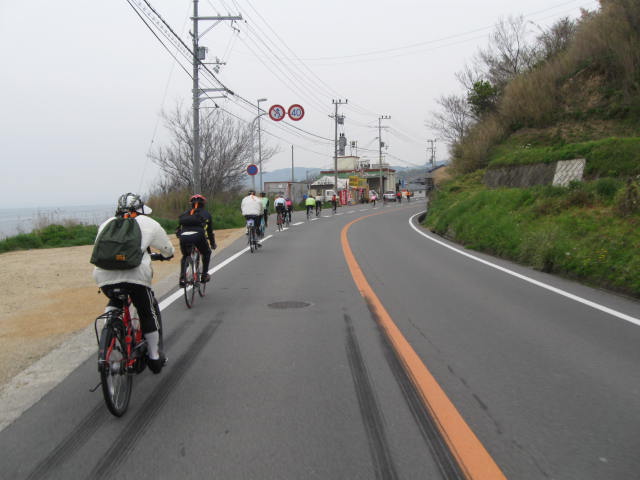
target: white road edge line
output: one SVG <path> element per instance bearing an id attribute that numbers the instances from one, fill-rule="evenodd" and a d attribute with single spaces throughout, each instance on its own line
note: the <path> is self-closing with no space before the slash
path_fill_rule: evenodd
<path id="1" fill-rule="evenodd" d="M 245 248 L 236 253 L 219 264 L 218 264 L 208 271 L 210 275 L 218 271 L 249 250 L 249 247 L 245 247 Z M 178 289 L 177 291 L 167 297 L 161 302 L 159 303 L 159 307 L 161 311 L 166 308 L 183 295 L 183 289 Z M 271 237 L 274 235 L 270 235 L 262 240 L 263 241 Z"/>
<path id="2" fill-rule="evenodd" d="M 301 225 L 305 222 L 296 222 L 298 223 L 294 223 L 291 225 L 296 226 Z"/>
<path id="3" fill-rule="evenodd" d="M 18 418 L 28 409 L 37 402 L 69 375 L 72 371 L 89 358 L 96 355 L 97 349 L 93 323 L 74 335 L 59 346 L 12 378 L 0 390 L 0 432 Z M 249 246 L 241 250 L 209 270 L 210 274 L 218 271 L 249 250 Z M 159 303 L 159 307 L 162 311 L 183 295 L 183 290 L 179 289 Z M 264 238 L 262 242 L 274 236 L 270 235 Z"/>
<path id="4" fill-rule="evenodd" d="M 531 278 L 506 268 L 477 257 L 434 238 L 419 230 L 413 223 L 413 219 L 426 212 L 422 211 L 412 216 L 409 220 L 409 224 L 417 233 L 430 240 L 455 252 L 488 266 L 540 287 L 580 303 L 626 321 L 640 327 L 640 319 L 631 316 L 581 297 Z"/>

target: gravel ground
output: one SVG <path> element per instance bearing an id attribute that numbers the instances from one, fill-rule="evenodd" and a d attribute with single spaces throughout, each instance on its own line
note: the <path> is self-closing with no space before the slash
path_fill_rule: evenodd
<path id="1" fill-rule="evenodd" d="M 92 246 L 73 247 L 10 252 L 0 255 L 0 389 L 15 376 L 68 339 L 75 333 L 85 329 L 103 310 L 107 299 L 99 292 L 92 278 L 93 265 L 89 263 Z M 177 250 L 177 255 L 169 262 L 154 262 L 154 284 L 178 272 L 180 258 L 177 238 L 171 234 L 171 239 Z M 216 239 L 219 251 L 243 234 L 244 229 L 216 230 Z"/>

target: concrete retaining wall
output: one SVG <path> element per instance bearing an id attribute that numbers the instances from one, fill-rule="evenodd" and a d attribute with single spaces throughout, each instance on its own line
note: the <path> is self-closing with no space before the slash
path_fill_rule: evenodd
<path id="1" fill-rule="evenodd" d="M 554 162 L 547 164 L 520 165 L 487 170 L 483 180 L 484 184 L 490 188 L 506 187 L 515 188 L 525 188 L 540 185 L 553 185 L 566 186 L 572 181 L 576 180 L 580 181 L 583 177 L 584 168 L 586 163 L 586 159 L 577 159 Z"/>

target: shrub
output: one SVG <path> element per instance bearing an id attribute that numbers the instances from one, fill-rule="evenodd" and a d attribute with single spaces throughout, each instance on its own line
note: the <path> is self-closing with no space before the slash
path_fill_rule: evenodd
<path id="1" fill-rule="evenodd" d="M 0 242 L 0 253 L 16 250 L 20 250 L 74 246 L 93 244 L 97 233 L 97 226 L 93 225 L 85 225 L 79 224 L 68 227 L 61 225 L 54 224 L 34 231 L 28 234 L 23 234 L 8 238 Z"/>
<path id="2" fill-rule="evenodd" d="M 629 178 L 625 188 L 620 190 L 620 192 L 616 200 L 616 209 L 619 214 L 623 216 L 631 215 L 640 212 L 640 193 L 637 181 Z"/>
<path id="3" fill-rule="evenodd" d="M 595 183 L 595 189 L 596 193 L 600 198 L 605 200 L 609 200 L 613 199 L 620 188 L 621 184 L 619 180 L 612 178 L 600 178 Z"/>

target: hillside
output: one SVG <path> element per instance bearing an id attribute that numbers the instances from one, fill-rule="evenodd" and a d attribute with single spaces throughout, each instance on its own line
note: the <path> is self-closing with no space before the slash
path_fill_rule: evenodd
<path id="1" fill-rule="evenodd" d="M 586 14 L 576 25 L 565 46 L 525 71 L 514 76 L 497 90 L 499 94 L 491 108 L 482 112 L 452 149 L 453 179 L 446 183 L 432 196 L 425 224 L 435 232 L 449 237 L 469 247 L 507 258 L 549 272 L 568 276 L 592 284 L 640 297 L 640 196 L 640 32 L 640 4 L 627 0 L 603 0 L 599 11 Z M 511 168 L 517 165 L 544 164 L 577 158 L 586 158 L 583 180 L 564 186 L 540 185 L 528 188 L 487 188 L 482 181 L 487 170 Z"/>

